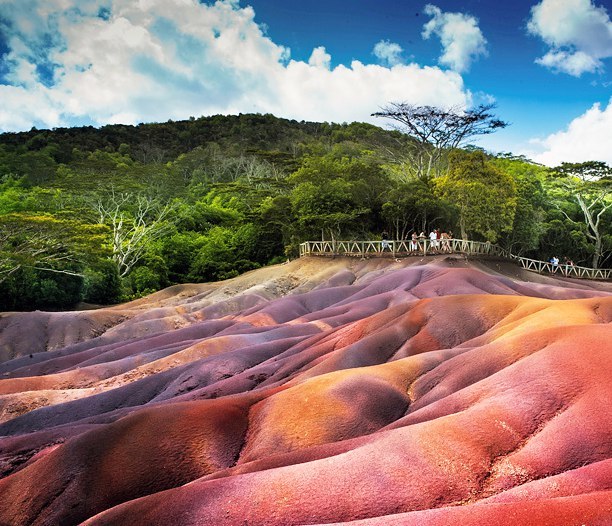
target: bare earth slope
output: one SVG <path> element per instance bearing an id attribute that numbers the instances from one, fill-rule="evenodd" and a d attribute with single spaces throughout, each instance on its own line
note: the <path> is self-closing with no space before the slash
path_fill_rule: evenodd
<path id="1" fill-rule="evenodd" d="M 0 525 L 142 524 L 221 525 L 349 524 L 354 525 L 612 525 L 612 285 L 538 276 L 501 263 L 468 262 L 459 258 L 392 261 L 311 258 L 259 270 L 223 283 L 177 286 L 132 303 L 106 309 L 72 313 L 6 313 L 0 319 Z"/>

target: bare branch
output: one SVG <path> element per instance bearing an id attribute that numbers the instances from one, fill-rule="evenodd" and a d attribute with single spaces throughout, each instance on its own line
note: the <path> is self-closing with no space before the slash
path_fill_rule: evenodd
<path id="1" fill-rule="evenodd" d="M 174 206 L 170 204 L 163 206 L 148 196 L 125 193 L 120 195 L 112 189 L 108 195 L 97 197 L 93 206 L 98 213 L 102 223 L 108 224 L 111 229 L 113 259 L 117 265 L 120 277 L 125 277 L 142 258 L 149 243 L 165 234 L 170 227 L 168 220 Z"/>
<path id="2" fill-rule="evenodd" d="M 552 169 L 551 174 L 558 185 L 568 194 L 572 196 L 581 209 L 586 227 L 586 235 L 594 243 L 594 250 L 592 266 L 597 269 L 604 254 L 603 233 L 601 227 L 601 221 L 605 212 L 612 208 L 612 182 L 610 178 L 612 171 L 604 162 L 594 161 L 580 163 L 563 163 L 559 166 Z M 575 223 L 565 212 L 564 217 Z"/>

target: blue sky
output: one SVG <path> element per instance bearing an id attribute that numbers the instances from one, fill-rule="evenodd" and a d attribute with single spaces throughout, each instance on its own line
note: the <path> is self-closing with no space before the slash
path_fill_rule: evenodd
<path id="1" fill-rule="evenodd" d="M 612 94 L 612 60 L 608 60 L 609 69 L 602 68 L 594 72 L 586 72 L 578 77 L 553 71 L 536 63 L 536 59 L 544 55 L 549 47 L 542 39 L 528 33 L 527 28 L 531 9 L 537 2 L 522 1 L 502 2 L 479 0 L 431 2 L 445 12 L 458 12 L 475 17 L 486 40 L 487 56 L 475 60 L 468 71 L 462 73 L 466 85 L 476 96 L 476 102 L 486 102 L 489 96 L 496 100 L 498 115 L 513 124 L 501 136 L 488 138 L 485 142 L 499 149 L 530 145 L 519 144 L 526 139 L 542 138 L 561 129 L 597 102 L 606 106 Z M 440 52 L 440 41 L 422 39 L 422 27 L 430 18 L 422 12 L 427 2 L 355 0 L 347 11 L 347 1 L 306 2 L 295 0 L 276 1 L 272 0 L 253 0 L 241 4 L 254 6 L 257 21 L 267 25 L 267 32 L 274 41 L 290 47 L 294 59 L 306 60 L 314 47 L 323 45 L 332 57 L 332 65 L 349 64 L 351 60 L 376 61 L 371 51 L 376 42 L 386 40 L 399 44 L 406 60 L 412 60 L 424 65 L 436 65 Z M 598 4 L 611 14 L 612 10 L 603 4 Z M 560 9 L 565 2 L 558 2 Z M 311 8 L 318 3 L 319 9 Z"/>
<path id="2" fill-rule="evenodd" d="M 496 102 L 498 116 L 512 124 L 506 129 L 476 143 L 492 151 L 511 151 L 551 165 L 564 161 L 601 160 L 612 163 L 612 9 L 609 1 L 575 0 L 542 0 L 503 2 L 487 0 L 444 1 L 336 0 L 221 0 L 215 3 L 189 0 L 0 0 L 0 131 L 92 124 L 149 122 L 220 113 L 259 112 L 297 119 L 344 122 L 365 120 L 385 125 L 369 115 L 388 102 L 467 107 L 484 102 Z"/>

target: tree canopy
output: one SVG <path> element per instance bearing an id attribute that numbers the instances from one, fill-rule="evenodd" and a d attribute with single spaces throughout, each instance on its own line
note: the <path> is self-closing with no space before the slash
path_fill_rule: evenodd
<path id="1" fill-rule="evenodd" d="M 386 118 L 398 123 L 398 129 L 410 136 L 414 141 L 408 149 L 409 156 L 417 177 L 422 178 L 429 178 L 439 167 L 444 154 L 457 148 L 473 137 L 492 133 L 507 126 L 507 123 L 496 117 L 492 112 L 494 104 L 480 105 L 475 108 L 465 110 L 455 107 L 446 109 L 430 106 L 420 106 L 404 103 L 391 103 L 371 115 Z"/>
<path id="2" fill-rule="evenodd" d="M 598 268 L 602 258 L 607 251 L 610 244 L 605 227 L 609 226 L 612 207 L 612 168 L 608 167 L 606 163 L 595 161 L 580 163 L 563 163 L 552 170 L 553 184 L 553 201 L 566 219 L 573 223 L 577 222 L 564 208 L 562 204 L 563 197 L 568 194 L 572 196 L 582 212 L 582 222 L 585 226 L 584 233 L 592 244 L 592 268 Z"/>
<path id="3" fill-rule="evenodd" d="M 516 209 L 516 183 L 510 175 L 500 170 L 487 160 L 485 154 L 479 151 L 469 152 L 454 150 L 450 157 L 450 169 L 448 175 L 436 179 L 436 189 L 439 196 L 453 205 L 458 210 L 461 237 L 466 240 L 470 235 L 479 234 L 487 241 L 496 242 L 502 233 L 511 231 Z"/>

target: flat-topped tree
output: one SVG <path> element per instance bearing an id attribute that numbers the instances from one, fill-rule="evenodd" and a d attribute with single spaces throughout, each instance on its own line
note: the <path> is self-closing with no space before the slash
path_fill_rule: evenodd
<path id="1" fill-rule="evenodd" d="M 562 198 L 568 196 L 578 204 L 583 215 L 583 221 L 586 226 L 585 234 L 593 244 L 594 249 L 592 263 L 592 268 L 598 268 L 605 252 L 604 237 L 611 234 L 609 217 L 612 210 L 612 168 L 604 162 L 594 161 L 579 163 L 564 163 L 552 169 L 552 174 L 556 183 L 557 188 L 562 190 L 562 195 L 558 194 L 554 204 L 570 222 L 576 223 L 561 206 Z"/>
<path id="2" fill-rule="evenodd" d="M 461 146 L 469 139 L 476 136 L 489 134 L 499 129 L 505 128 L 508 124 L 495 116 L 492 112 L 494 104 L 481 105 L 469 110 L 462 110 L 456 106 L 446 109 L 430 106 L 420 106 L 404 103 L 390 103 L 372 116 L 388 118 L 399 124 L 393 126 L 398 130 L 411 136 L 415 140 L 408 152 L 409 157 L 418 178 L 430 178 L 435 170 L 439 172 L 440 161 L 445 152 Z"/>

